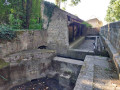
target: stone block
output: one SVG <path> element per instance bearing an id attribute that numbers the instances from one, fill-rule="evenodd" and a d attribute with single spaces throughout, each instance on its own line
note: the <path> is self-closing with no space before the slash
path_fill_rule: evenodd
<path id="1" fill-rule="evenodd" d="M 60 74 L 59 79 L 59 84 L 63 86 L 69 86 L 70 84 L 70 75 Z"/>

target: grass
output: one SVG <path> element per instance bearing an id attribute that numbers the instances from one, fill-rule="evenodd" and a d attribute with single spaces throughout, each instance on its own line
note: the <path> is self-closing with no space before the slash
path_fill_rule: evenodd
<path id="1" fill-rule="evenodd" d="M 0 69 L 1 69 L 9 65 L 11 63 L 6 62 L 2 59 L 0 59 Z"/>

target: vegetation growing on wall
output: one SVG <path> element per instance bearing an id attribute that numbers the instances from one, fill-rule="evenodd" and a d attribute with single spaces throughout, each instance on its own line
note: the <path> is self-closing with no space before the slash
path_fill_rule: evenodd
<path id="1" fill-rule="evenodd" d="M 82 25 L 83 23 L 86 27 L 91 28 L 92 26 L 92 25 L 86 22 L 82 22 Z"/>
<path id="2" fill-rule="evenodd" d="M 56 6 L 52 3 L 44 1 L 44 7 L 45 5 L 44 9 L 44 13 L 48 18 L 48 25 L 46 26 L 49 26 L 49 23 L 51 20 L 52 15 L 54 11 L 54 9 Z"/>
<path id="3" fill-rule="evenodd" d="M 3 40 L 8 41 L 13 40 L 16 36 L 16 32 L 11 29 L 10 27 L 6 26 L 0 26 L 0 40 Z"/>

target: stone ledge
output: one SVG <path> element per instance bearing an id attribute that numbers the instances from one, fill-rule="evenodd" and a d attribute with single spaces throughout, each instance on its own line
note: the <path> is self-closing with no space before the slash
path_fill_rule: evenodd
<path id="1" fill-rule="evenodd" d="M 13 54 L 11 54 L 3 58 L 6 62 L 14 63 L 18 63 L 22 61 L 34 60 L 32 59 L 36 60 L 40 59 L 38 60 L 43 59 L 47 59 L 55 55 L 57 53 L 53 50 L 41 49 L 32 49 L 34 50 L 29 50 L 23 51 Z"/>
<path id="2" fill-rule="evenodd" d="M 104 36 L 100 36 L 102 37 L 102 40 L 104 44 L 107 49 L 108 53 L 109 53 L 111 58 L 112 58 L 114 63 L 116 67 L 119 78 L 120 80 L 120 56 L 116 49 L 114 48 L 108 39 L 107 40 Z"/>
<path id="3" fill-rule="evenodd" d="M 94 51 L 86 50 L 74 49 L 69 49 L 69 51 L 79 52 L 90 53 L 94 54 Z"/>
<path id="4" fill-rule="evenodd" d="M 73 64 L 79 65 L 83 65 L 83 61 L 80 61 L 72 59 L 64 58 L 60 57 L 56 57 L 52 60 L 56 61 L 68 63 Z"/>
<path id="5" fill-rule="evenodd" d="M 85 58 L 85 60 L 80 72 L 80 73 L 76 82 L 76 84 L 74 90 L 93 90 L 93 85 L 94 71 L 94 64 L 92 63 L 90 63 L 89 59 Z"/>

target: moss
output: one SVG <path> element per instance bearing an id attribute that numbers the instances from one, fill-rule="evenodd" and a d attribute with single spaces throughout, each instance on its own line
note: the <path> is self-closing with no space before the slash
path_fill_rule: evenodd
<path id="1" fill-rule="evenodd" d="M 0 69 L 5 68 L 3 67 L 9 66 L 10 63 L 6 62 L 2 59 L 0 59 Z"/>
<path id="2" fill-rule="evenodd" d="M 19 35 L 23 34 L 25 31 L 23 30 L 19 30 L 21 31 L 16 31 L 16 34 Z"/>

